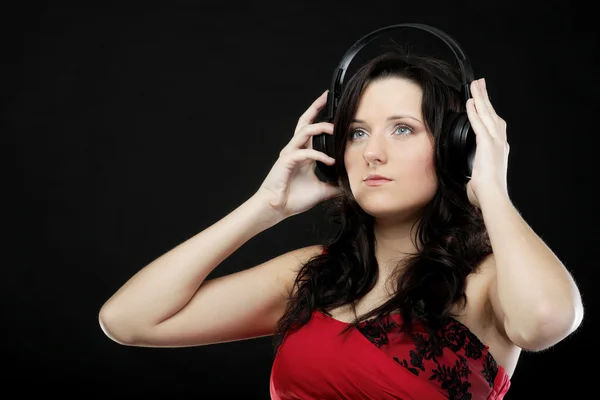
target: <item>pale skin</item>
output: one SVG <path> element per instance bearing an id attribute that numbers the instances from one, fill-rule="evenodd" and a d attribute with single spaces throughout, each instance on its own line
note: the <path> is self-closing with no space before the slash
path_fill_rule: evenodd
<path id="1" fill-rule="evenodd" d="M 296 274 L 301 265 L 322 250 L 319 244 L 294 250 L 256 266 L 236 273 L 209 280 L 205 279 L 221 262 L 254 236 L 289 217 L 306 211 L 319 202 L 339 194 L 339 188 L 319 181 L 312 171 L 316 160 L 332 165 L 335 161 L 311 148 L 311 136 L 322 132 L 333 133 L 331 123 L 311 123 L 327 100 L 324 92 L 300 118 L 294 134 L 256 194 L 218 222 L 187 240 L 143 268 L 121 287 L 101 308 L 99 318 L 103 331 L 114 341 L 129 346 L 170 347 L 198 346 L 271 335 L 284 310 Z M 481 208 L 494 251 L 466 281 L 467 307 L 456 311 L 459 319 L 490 348 L 490 352 L 510 376 L 514 371 L 521 349 L 539 351 L 555 345 L 577 329 L 583 317 L 583 309 L 578 288 L 562 263 L 520 216 L 508 196 L 506 178 L 509 147 L 506 138 L 506 124 L 495 112 L 489 100 L 483 79 L 471 83 L 473 98 L 467 102 L 467 112 L 476 135 L 477 147 L 472 178 L 467 186 L 468 198 L 474 206 Z M 419 211 L 433 196 L 437 187 L 433 166 L 433 146 L 430 134 L 424 126 L 420 108 L 422 92 L 417 84 L 398 78 L 388 78 L 371 83 L 364 91 L 352 127 L 355 139 L 348 143 L 344 158 L 352 190 L 361 207 L 376 218 L 376 254 L 382 277 L 373 290 L 356 305 L 359 315 L 380 304 L 390 294 L 384 283 L 394 262 L 413 249 L 410 239 L 410 225 L 419 215 Z M 379 187 L 367 187 L 362 180 L 365 175 L 375 172 L 389 177 L 392 181 Z M 332 311 L 334 318 L 350 322 L 354 317 L 346 306 Z"/>
<path id="2" fill-rule="evenodd" d="M 468 197 L 472 204 L 482 210 L 494 251 L 467 280 L 466 290 L 468 303 L 465 309 L 456 308 L 458 319 L 468 327 L 487 345 L 497 361 L 512 375 L 521 349 L 538 351 L 556 344 L 579 326 L 583 316 L 580 294 L 572 278 L 562 263 L 525 222 L 509 199 L 506 178 L 509 147 L 506 138 L 506 123 L 495 112 L 489 100 L 483 79 L 471 83 L 472 97 L 467 104 L 467 113 L 477 137 L 477 147 L 472 178 L 467 185 Z M 411 82 L 397 78 L 374 81 L 363 93 L 351 131 L 352 139 L 346 147 L 345 163 L 353 193 L 363 209 L 375 217 L 376 254 L 381 270 L 380 284 L 358 304 L 357 314 L 365 313 L 386 298 L 390 289 L 385 286 L 386 278 L 403 254 L 415 251 L 410 234 L 410 226 L 419 217 L 418 209 L 433 197 L 437 187 L 433 163 L 433 143 L 421 116 L 421 87 Z M 369 173 L 376 173 L 392 179 L 389 183 L 375 187 L 366 187 L 362 179 Z M 336 318 L 348 321 L 354 317 L 347 306 L 342 312 L 334 313 Z"/>

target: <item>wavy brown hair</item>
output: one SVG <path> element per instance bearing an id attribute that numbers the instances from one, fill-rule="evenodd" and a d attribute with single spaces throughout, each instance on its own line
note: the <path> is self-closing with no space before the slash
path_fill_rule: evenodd
<path id="1" fill-rule="evenodd" d="M 416 252 L 399 261 L 392 278 L 395 284 L 395 294 L 385 303 L 365 314 L 357 317 L 341 333 L 357 327 L 362 320 L 397 312 L 401 314 L 403 322 L 401 331 L 410 332 L 415 321 L 421 321 L 435 341 L 437 331 L 446 325 L 453 316 L 451 310 L 458 301 L 466 305 L 465 279 L 492 250 L 480 210 L 469 202 L 464 181 L 449 175 L 441 165 L 440 158 L 436 150 L 435 160 L 438 189 L 432 200 L 425 206 L 413 229 Z M 324 241 L 325 252 L 312 258 L 302 266 L 296 278 L 285 312 L 277 324 L 273 344 L 275 353 L 288 333 L 298 329 L 309 321 L 314 310 L 331 316 L 330 311 L 342 305 L 351 305 L 356 316 L 355 303 L 373 288 L 378 278 L 378 263 L 375 256 L 374 219 L 358 205 L 352 193 L 343 161 L 345 146 L 336 146 L 335 155 L 338 180 L 342 195 L 329 201 L 330 221 L 338 227 L 336 233 Z M 362 66 L 347 83 L 341 96 L 334 121 L 334 142 L 345 144 L 348 139 L 349 127 L 364 89 L 372 81 L 392 77 L 399 77 L 418 84 L 423 90 L 422 113 L 428 130 L 433 136 L 435 147 L 439 149 L 443 119 L 448 111 L 465 111 L 464 100 L 461 96 L 457 70 L 443 61 L 427 57 L 409 55 L 394 51 L 379 56 Z"/>

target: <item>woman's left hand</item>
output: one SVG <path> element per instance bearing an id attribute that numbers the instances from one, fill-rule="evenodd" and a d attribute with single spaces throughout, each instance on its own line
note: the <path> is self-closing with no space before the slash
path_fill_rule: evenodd
<path id="1" fill-rule="evenodd" d="M 472 98 L 468 100 L 466 104 L 467 114 L 472 128 L 476 136 L 476 150 L 471 178 L 466 187 L 469 200 L 474 205 L 481 208 L 482 199 L 497 196 L 508 197 L 507 182 L 507 169 L 509 149 L 506 134 L 506 122 L 496 114 L 488 96 L 484 78 L 471 82 L 471 92 Z"/>

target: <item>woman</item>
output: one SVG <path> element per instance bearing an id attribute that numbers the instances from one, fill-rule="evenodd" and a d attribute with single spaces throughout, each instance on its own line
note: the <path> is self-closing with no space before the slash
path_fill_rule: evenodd
<path id="1" fill-rule="evenodd" d="M 445 82 L 456 72 L 439 60 L 392 53 L 378 57 L 362 67 L 345 86 L 334 122 L 313 122 L 326 103 L 326 92 L 300 117 L 294 135 L 255 194 L 223 219 L 153 261 L 124 284 L 103 306 L 98 317 L 105 333 L 115 342 L 132 346 L 167 347 L 197 346 L 274 335 L 276 352 L 271 377 L 272 399 L 387 399 L 502 398 L 507 391 L 521 350 L 538 351 L 556 345 L 580 325 L 584 313 L 578 288 L 562 263 L 529 227 L 509 200 L 506 181 L 508 150 L 505 122 L 494 112 L 482 78 L 471 83 L 472 98 L 464 105 L 458 92 Z M 222 261 L 258 233 L 329 198 L 340 230 L 328 243 L 296 249 L 255 267 L 213 279 L 205 279 Z M 466 184 L 447 175 L 437 154 L 445 113 L 465 109 L 478 141 L 471 178 Z M 335 159 L 311 148 L 311 136 L 325 132 L 338 144 Z M 336 185 L 320 181 L 314 173 L 315 161 L 336 167 L 340 177 Z"/>

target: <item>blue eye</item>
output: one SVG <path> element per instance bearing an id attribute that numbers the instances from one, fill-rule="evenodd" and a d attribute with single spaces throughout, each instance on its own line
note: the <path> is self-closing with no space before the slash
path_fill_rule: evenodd
<path id="1" fill-rule="evenodd" d="M 413 128 L 409 126 L 404 124 L 394 126 L 393 132 L 395 136 L 407 136 L 413 132 Z M 363 130 L 358 128 L 351 131 L 348 136 L 348 140 L 355 140 L 360 139 L 368 134 Z"/>
<path id="2" fill-rule="evenodd" d="M 363 137 L 366 135 L 365 131 L 364 131 L 361 129 L 355 129 L 351 131 L 348 136 L 348 140 L 354 140 L 359 139 Z M 361 136 L 354 135 L 357 133 L 361 133 L 363 135 Z"/>
<path id="3" fill-rule="evenodd" d="M 400 132 L 399 135 L 407 135 L 413 132 L 412 128 L 406 125 L 398 125 L 394 128 L 394 132 Z"/>

